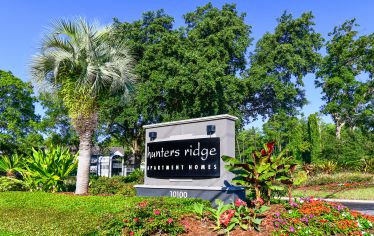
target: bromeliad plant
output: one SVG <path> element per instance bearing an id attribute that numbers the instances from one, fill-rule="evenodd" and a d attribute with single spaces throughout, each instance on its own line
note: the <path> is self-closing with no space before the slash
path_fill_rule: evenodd
<path id="1" fill-rule="evenodd" d="M 78 154 L 74 155 L 70 153 L 69 149 L 58 146 L 56 147 L 51 147 L 44 151 L 32 149 L 32 154 L 27 160 L 23 174 L 25 180 L 32 189 L 41 190 L 50 192 L 63 191 L 64 189 L 64 180 L 77 169 L 77 160 Z"/>

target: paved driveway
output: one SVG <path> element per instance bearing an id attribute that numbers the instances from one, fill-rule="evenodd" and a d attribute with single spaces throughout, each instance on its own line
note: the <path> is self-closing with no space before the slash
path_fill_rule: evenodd
<path id="1" fill-rule="evenodd" d="M 351 209 L 359 211 L 365 214 L 373 215 L 374 217 L 374 201 L 364 201 L 360 202 L 340 202 L 344 205 L 350 208 Z"/>

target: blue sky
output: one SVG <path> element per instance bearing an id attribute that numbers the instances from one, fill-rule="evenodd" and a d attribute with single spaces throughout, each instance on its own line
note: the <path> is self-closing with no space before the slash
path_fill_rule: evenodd
<path id="1" fill-rule="evenodd" d="M 90 20 L 98 20 L 103 24 L 110 24 L 113 17 L 129 22 L 140 19 L 142 12 L 164 8 L 167 13 L 175 18 L 175 26 L 183 25 L 183 14 L 205 4 L 210 1 L 196 0 L 175 1 L 169 0 L 139 0 L 135 1 L 107 0 L 103 1 L 95 0 L 75 0 L 53 1 L 41 0 L 37 1 L 4 0 L 0 1 L 0 69 L 13 72 L 16 76 L 25 81 L 29 81 L 28 67 L 31 56 L 37 52 L 39 43 L 46 28 L 54 18 L 73 18 L 80 15 Z M 347 19 L 357 18 L 357 22 L 360 24 L 359 31 L 363 34 L 369 34 L 374 32 L 374 1 L 370 0 L 294 0 L 243 0 L 241 1 L 211 1 L 216 7 L 220 7 L 225 3 L 236 3 L 239 12 L 246 12 L 246 23 L 252 26 L 252 36 L 254 40 L 253 44 L 266 32 L 272 32 L 276 24 L 276 19 L 285 9 L 296 17 L 307 11 L 312 11 L 315 16 L 315 29 L 325 37 L 337 25 L 342 23 Z M 305 116 L 318 111 L 322 104 L 320 90 L 314 88 L 314 76 L 308 75 L 305 79 L 307 97 L 310 103 L 303 110 Z M 332 121 L 327 116 L 324 121 Z M 40 107 L 37 107 L 37 112 L 41 112 Z M 258 125 L 262 122 L 257 122 L 252 125 Z"/>

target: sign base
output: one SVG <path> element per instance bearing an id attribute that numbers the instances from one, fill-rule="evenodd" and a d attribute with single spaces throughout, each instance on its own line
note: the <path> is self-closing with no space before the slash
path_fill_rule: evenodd
<path id="1" fill-rule="evenodd" d="M 224 187 L 207 187 L 183 186 L 179 186 L 157 185 L 135 185 L 137 196 L 163 196 L 181 198 L 200 198 L 214 203 L 215 199 L 220 199 L 226 204 L 233 203 L 238 197 L 245 202 L 245 189 L 241 187 L 232 186 Z"/>

